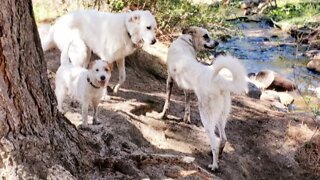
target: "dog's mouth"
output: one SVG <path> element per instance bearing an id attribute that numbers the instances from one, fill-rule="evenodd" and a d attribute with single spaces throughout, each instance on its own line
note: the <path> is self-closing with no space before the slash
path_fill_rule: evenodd
<path id="1" fill-rule="evenodd" d="M 107 81 L 105 80 L 100 80 L 99 82 L 98 80 L 100 87 L 105 87 L 107 83 Z"/>
<path id="2" fill-rule="evenodd" d="M 208 44 L 204 44 L 204 47 L 207 49 L 212 49 L 216 48 L 219 44 L 219 42 L 218 41 L 214 41 L 214 43 L 210 43 L 208 46 Z"/>

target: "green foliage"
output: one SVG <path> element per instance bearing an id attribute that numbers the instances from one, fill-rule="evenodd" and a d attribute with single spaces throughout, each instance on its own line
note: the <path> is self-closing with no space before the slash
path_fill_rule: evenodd
<path id="1" fill-rule="evenodd" d="M 268 16 L 272 17 L 275 21 L 288 20 L 288 19 L 305 17 L 309 17 L 320 14 L 320 2 L 311 2 L 307 3 L 300 3 L 290 4 L 286 4 L 283 6 L 273 9 L 268 12 Z"/>
<path id="2" fill-rule="evenodd" d="M 56 18 L 66 13 L 76 9 L 87 8 L 91 8 L 98 9 L 102 11 L 117 12 L 123 12 L 124 9 L 131 5 L 137 5 L 139 10 L 140 9 L 150 10 L 156 17 L 160 34 L 165 34 L 175 32 L 180 32 L 184 28 L 190 26 L 201 26 L 210 29 L 214 29 L 214 35 L 218 32 L 222 34 L 229 34 L 230 29 L 225 28 L 231 26 L 230 22 L 225 21 L 226 17 L 234 16 L 235 12 L 235 6 L 240 4 L 239 0 L 235 1 L 232 1 L 234 5 L 225 7 L 218 3 L 210 5 L 206 4 L 196 4 L 191 1 L 185 0 L 106 0 L 97 0 L 91 1 L 87 0 L 67 1 L 63 1 L 59 4 L 54 0 L 43 1 L 37 0 L 33 0 L 34 10 L 37 21 L 40 21 L 45 19 Z"/>
<path id="3" fill-rule="evenodd" d="M 125 2 L 121 0 L 117 0 L 119 1 L 111 1 L 110 6 L 111 8 L 112 6 L 112 10 L 117 12 L 122 10 L 125 6 Z"/>
<path id="4" fill-rule="evenodd" d="M 304 97 L 306 103 L 309 107 L 312 113 L 316 116 L 320 116 L 320 101 L 319 99 L 314 97 L 310 95 L 308 95 Z"/>

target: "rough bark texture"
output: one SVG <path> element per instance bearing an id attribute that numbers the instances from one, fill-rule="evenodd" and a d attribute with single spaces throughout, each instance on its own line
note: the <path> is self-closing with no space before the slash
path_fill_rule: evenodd
<path id="1" fill-rule="evenodd" d="M 65 168 L 73 174 L 77 173 L 83 162 L 79 161 L 81 154 L 79 143 L 81 138 L 73 125 L 64 119 L 62 115 L 58 113 L 54 94 L 50 86 L 47 74 L 47 68 L 44 60 L 36 25 L 33 14 L 31 1 L 17 0 L 19 1 L 5 0 L 1 1 L 0 12 L 0 116 L 0 176 L 8 178 L 20 178 L 24 179 L 28 177 L 39 178 L 46 178 L 51 167 L 55 167 L 59 165 Z"/>

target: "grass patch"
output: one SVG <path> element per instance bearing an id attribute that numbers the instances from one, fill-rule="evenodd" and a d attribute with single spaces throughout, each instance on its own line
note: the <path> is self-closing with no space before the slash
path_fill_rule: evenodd
<path id="1" fill-rule="evenodd" d="M 278 7 L 269 11 L 266 15 L 270 17 L 274 20 L 279 22 L 283 24 L 302 25 L 302 26 L 307 23 L 313 22 L 317 22 L 319 20 L 320 16 L 320 0 L 311 0 L 313 1 L 307 0 L 283 0 L 278 3 Z"/>

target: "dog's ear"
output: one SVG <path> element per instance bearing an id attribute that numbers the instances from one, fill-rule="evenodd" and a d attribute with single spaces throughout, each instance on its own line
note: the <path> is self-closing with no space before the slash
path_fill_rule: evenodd
<path id="1" fill-rule="evenodd" d="M 188 34 L 193 35 L 197 32 L 196 31 L 194 28 L 190 27 L 183 29 L 182 34 Z"/>
<path id="2" fill-rule="evenodd" d="M 140 22 L 140 15 L 136 14 L 134 15 L 129 18 L 129 22 L 138 23 Z"/>
<path id="3" fill-rule="evenodd" d="M 113 68 L 113 63 L 107 63 L 105 67 L 106 71 L 108 72 L 112 72 Z"/>
<path id="4" fill-rule="evenodd" d="M 90 61 L 88 65 L 87 69 L 92 69 L 95 62 L 96 61 Z"/>

